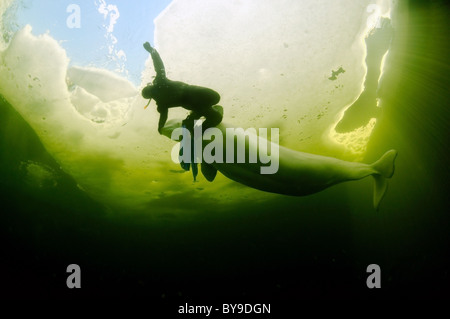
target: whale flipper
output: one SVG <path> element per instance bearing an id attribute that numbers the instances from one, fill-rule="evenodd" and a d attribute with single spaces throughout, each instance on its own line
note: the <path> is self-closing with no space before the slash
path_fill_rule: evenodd
<path id="1" fill-rule="evenodd" d="M 375 183 L 374 187 L 373 204 L 376 210 L 378 210 L 380 203 L 384 196 L 387 190 L 388 183 L 387 179 L 392 177 L 394 173 L 395 167 L 394 163 L 397 155 L 397 150 L 390 150 L 383 155 L 379 160 L 372 164 L 373 169 L 377 172 L 372 175 Z"/>

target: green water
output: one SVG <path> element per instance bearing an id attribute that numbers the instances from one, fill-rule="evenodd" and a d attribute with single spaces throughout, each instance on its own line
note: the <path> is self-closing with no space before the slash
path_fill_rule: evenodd
<path id="1" fill-rule="evenodd" d="M 363 162 L 374 162 L 386 149 L 395 148 L 399 152 L 395 173 L 379 213 L 371 208 L 372 181 L 367 179 L 352 183 L 344 183 L 311 196 L 299 198 L 268 194 L 263 202 L 258 191 L 237 195 L 239 199 L 217 203 L 213 197 L 181 193 L 154 201 L 145 209 L 110 207 L 77 187 L 77 183 L 46 150 L 35 132 L 5 99 L 0 99 L 0 171 L 2 260 L 2 296 L 6 298 L 62 298 L 105 297 L 144 298 L 149 302 L 199 300 L 208 299 L 220 303 L 236 299 L 242 302 L 269 302 L 321 297 L 354 298 L 448 297 L 448 179 L 448 127 L 449 51 L 448 38 L 450 8 L 438 2 L 412 1 L 398 12 L 390 63 L 384 79 L 383 108 L 369 142 Z M 66 266 L 73 263 L 80 265 L 82 273 L 82 289 L 70 291 L 66 286 Z M 366 286 L 366 267 L 373 263 L 380 265 L 382 273 L 382 290 L 369 290 Z M 238 194 L 241 186 L 228 186 L 231 194 Z M 115 165 L 111 163 L 98 163 L 98 170 L 102 172 L 102 165 Z M 227 187 L 217 190 L 227 192 Z"/>

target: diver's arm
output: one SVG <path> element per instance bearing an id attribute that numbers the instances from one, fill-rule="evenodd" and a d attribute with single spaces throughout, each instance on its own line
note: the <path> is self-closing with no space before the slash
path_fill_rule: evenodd
<path id="1" fill-rule="evenodd" d="M 158 126 L 158 131 L 161 135 L 162 133 L 162 129 L 164 126 L 168 118 L 168 109 L 166 108 L 160 108 L 158 105 L 158 109 L 157 109 L 160 114 L 160 116 Z"/>
<path id="2" fill-rule="evenodd" d="M 159 54 L 156 49 L 151 46 L 149 42 L 145 42 L 147 43 L 144 43 L 144 48 L 151 54 L 154 66 L 154 68 L 157 74 L 157 77 L 161 78 L 165 78 L 166 77 L 165 68 L 162 60 Z"/>

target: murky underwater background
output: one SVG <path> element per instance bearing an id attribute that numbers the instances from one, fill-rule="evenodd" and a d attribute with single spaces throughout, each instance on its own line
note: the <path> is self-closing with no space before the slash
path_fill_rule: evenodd
<path id="1" fill-rule="evenodd" d="M 448 35 L 449 8 L 439 2 L 415 1 L 397 3 L 391 17 L 395 34 L 383 71 L 381 98 L 382 106 L 374 126 L 342 136 L 329 133 L 344 106 L 351 104 L 359 95 L 365 74 L 364 49 L 368 1 L 354 6 L 349 0 L 331 10 L 324 1 L 285 10 L 290 1 L 279 1 L 279 8 L 291 14 L 271 17 L 272 8 L 244 6 L 240 12 L 225 11 L 241 3 L 201 9 L 208 13 L 199 21 L 195 11 L 184 10 L 183 5 L 200 6 L 197 1 L 177 2 L 156 19 L 154 41 L 165 62 L 170 78 L 211 87 L 221 92 L 226 121 L 245 127 L 280 127 L 281 143 L 293 149 L 371 163 L 391 147 L 399 150 L 395 173 L 379 213 L 371 207 L 372 183 L 370 179 L 341 184 L 314 195 L 299 198 L 270 194 L 246 188 L 221 176 L 212 184 L 202 180 L 194 184 L 189 173 L 181 174 L 168 155 L 174 143 L 156 134 L 157 114 L 153 107 L 143 111 L 144 100 L 139 96 L 140 87 L 151 80 L 153 71 L 141 44 L 152 29 L 132 29 L 132 24 L 117 34 L 110 31 L 106 20 L 103 44 L 88 44 L 95 49 L 85 61 L 72 43 L 84 43 L 80 34 L 66 43 L 56 36 L 58 24 L 65 23 L 67 3 L 61 4 L 63 14 L 48 35 L 42 37 L 20 24 L 21 12 L 27 12 L 25 0 L 1 20 L 3 34 L 0 82 L 0 165 L 3 296 L 7 298 L 101 297 L 105 296 L 144 297 L 150 301 L 210 299 L 221 303 L 232 297 L 243 302 L 322 297 L 448 297 L 448 166 Z M 82 269 L 82 290 L 73 291 L 66 288 L 66 265 L 77 263 Z M 382 289 L 374 292 L 366 288 L 366 267 L 375 262 L 382 269 Z M 240 16 L 252 21 L 271 18 L 267 25 L 250 25 L 243 31 Z M 331 72 L 342 66 L 346 70 L 334 81 L 330 80 Z M 122 18 L 137 13 L 131 9 L 121 10 Z M 170 116 L 185 116 L 185 111 L 170 112 Z M 122 48 L 120 39 L 120 34 L 130 42 Z M 168 2 L 152 13 L 156 17 Z M 145 19 L 140 11 L 136 25 Z M 293 25 L 302 30 L 301 35 L 291 29 Z M 303 16 L 307 21 L 297 22 L 296 16 Z M 127 46 L 136 43 L 136 52 Z M 183 33 L 191 21 L 197 22 Z M 220 19 L 210 12 L 221 12 Z M 94 66 L 103 70 L 84 69 Z"/>

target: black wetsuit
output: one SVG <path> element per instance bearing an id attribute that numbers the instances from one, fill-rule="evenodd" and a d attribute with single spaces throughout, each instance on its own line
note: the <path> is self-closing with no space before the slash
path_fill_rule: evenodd
<path id="1" fill-rule="evenodd" d="M 146 46 L 146 50 L 151 54 L 155 70 L 157 74 L 151 86 L 151 96 L 157 103 L 157 109 L 160 114 L 158 129 L 159 133 L 167 120 L 168 116 L 168 109 L 174 107 L 181 107 L 192 111 L 185 121 L 190 125 L 193 125 L 193 121 L 203 116 L 206 117 L 202 127 L 204 129 L 218 125 L 222 120 L 222 113 L 212 107 L 220 101 L 220 95 L 215 91 L 205 87 L 190 85 L 183 82 L 169 80 L 166 76 L 164 65 L 158 52 L 151 46 L 149 50 Z M 145 91 L 149 86 L 143 89 L 143 97 Z"/>

